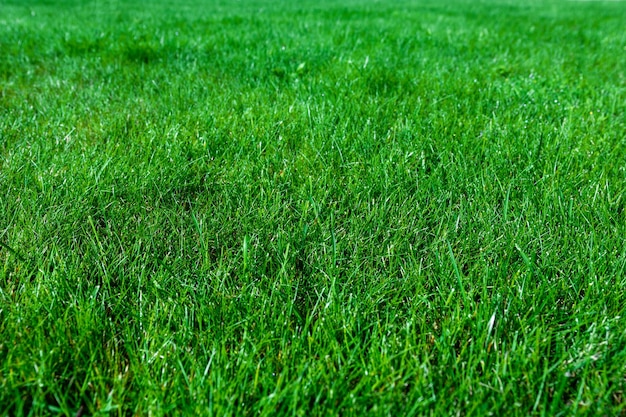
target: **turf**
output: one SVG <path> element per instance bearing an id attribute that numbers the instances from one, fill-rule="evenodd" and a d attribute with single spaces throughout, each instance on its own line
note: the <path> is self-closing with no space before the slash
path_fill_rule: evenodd
<path id="1" fill-rule="evenodd" d="M 0 415 L 343 415 L 614 415 L 626 413 L 626 31 L 626 3 L 551 1 L 272 1 L 268 0 L 94 1 L 0 0 Z"/>

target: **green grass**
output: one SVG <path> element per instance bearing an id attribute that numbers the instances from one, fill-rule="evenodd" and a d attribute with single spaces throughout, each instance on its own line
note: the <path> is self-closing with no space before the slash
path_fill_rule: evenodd
<path id="1" fill-rule="evenodd" d="M 549 1 L 351 1 L 189 0 L 185 2 L 0 0 L 0 414 L 5 415 L 431 415 L 613 415 L 626 414 L 626 3 Z"/>

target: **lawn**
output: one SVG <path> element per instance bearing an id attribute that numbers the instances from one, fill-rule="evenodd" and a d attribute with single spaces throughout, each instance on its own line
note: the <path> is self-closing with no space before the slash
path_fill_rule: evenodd
<path id="1" fill-rule="evenodd" d="M 411 0 L 272 1 L 268 0 L 0 0 L 0 415 L 338 415 L 625 415 L 626 407 L 626 2 Z"/>

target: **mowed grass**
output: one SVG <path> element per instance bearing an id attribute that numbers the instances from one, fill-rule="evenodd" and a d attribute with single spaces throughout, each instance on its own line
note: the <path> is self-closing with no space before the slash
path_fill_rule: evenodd
<path id="1" fill-rule="evenodd" d="M 614 415 L 626 413 L 626 4 L 618 2 L 408 1 L 176 1 L 1 1 L 0 6 L 0 415 L 447 415 Z"/>

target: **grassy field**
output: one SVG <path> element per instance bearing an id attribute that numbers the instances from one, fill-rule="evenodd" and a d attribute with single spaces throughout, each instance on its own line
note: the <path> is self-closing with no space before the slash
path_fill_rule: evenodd
<path id="1" fill-rule="evenodd" d="M 202 0 L 142 2 L 138 0 L 0 0 L 0 415 L 392 415 L 625 415 L 626 407 L 626 3 L 552 1 L 338 1 Z"/>

